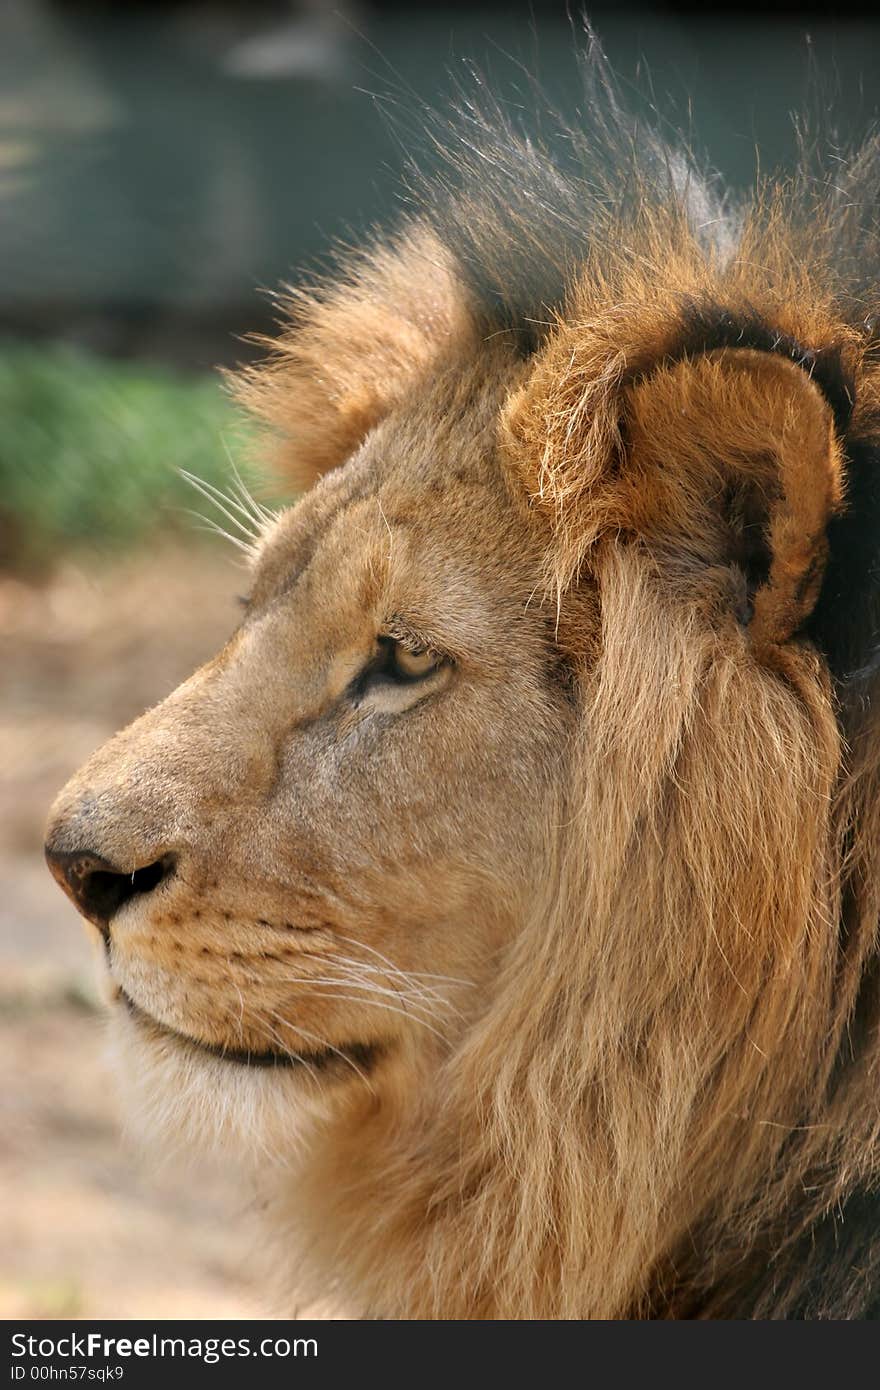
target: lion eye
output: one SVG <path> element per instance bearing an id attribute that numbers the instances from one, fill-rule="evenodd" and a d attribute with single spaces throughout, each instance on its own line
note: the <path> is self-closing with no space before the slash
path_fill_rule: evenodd
<path id="1" fill-rule="evenodd" d="M 398 680 L 411 681 L 423 678 L 430 674 L 442 664 L 442 659 L 439 654 L 427 648 L 409 648 L 397 641 L 389 639 L 387 673 Z"/>
<path id="2" fill-rule="evenodd" d="M 425 680 L 451 663 L 448 658 L 429 647 L 420 647 L 405 643 L 387 634 L 378 637 L 378 651 L 373 659 L 355 679 L 349 688 L 349 696 L 357 704 L 370 688 L 414 685 Z"/>

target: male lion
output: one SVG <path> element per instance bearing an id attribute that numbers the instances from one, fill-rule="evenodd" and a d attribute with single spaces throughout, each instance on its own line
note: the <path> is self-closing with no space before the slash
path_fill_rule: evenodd
<path id="1" fill-rule="evenodd" d="M 825 175 L 812 163 L 731 213 L 686 157 L 626 123 L 598 58 L 588 59 L 594 110 L 587 130 L 557 132 L 560 156 L 519 134 L 500 111 L 467 114 L 447 135 L 447 162 L 397 235 L 343 261 L 337 277 L 297 296 L 270 361 L 244 376 L 240 394 L 275 439 L 282 476 L 310 488 L 301 502 L 261 525 L 244 619 L 220 654 L 93 756 L 54 805 L 46 848 L 53 874 L 105 940 L 120 1065 L 145 1128 L 266 1156 L 266 1182 L 302 1288 L 334 1292 L 348 1314 L 378 1317 L 862 1317 L 880 1311 L 880 975 L 878 969 L 880 779 L 873 693 L 880 680 L 880 358 L 871 312 L 879 306 L 878 141 Z"/>

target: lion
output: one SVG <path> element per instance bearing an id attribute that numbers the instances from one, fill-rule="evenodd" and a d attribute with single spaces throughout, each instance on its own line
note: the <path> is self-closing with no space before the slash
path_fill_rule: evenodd
<path id="1" fill-rule="evenodd" d="M 624 114 L 600 54 L 585 57 L 593 114 L 578 127 L 527 139 L 506 108 L 469 108 L 445 129 L 444 159 L 396 230 L 341 258 L 334 275 L 285 296 L 286 322 L 265 361 L 239 374 L 236 391 L 263 429 L 265 465 L 303 497 L 274 515 L 232 497 L 222 504 L 246 529 L 252 582 L 239 626 L 215 658 L 91 757 L 53 805 L 45 848 L 52 873 L 103 941 L 118 1065 L 139 1124 L 163 1144 L 206 1145 L 259 1173 L 295 1299 L 318 1291 L 351 1316 L 392 1319 L 859 1318 L 880 1314 L 880 763 L 875 694 L 880 678 L 880 412 L 878 139 L 823 171 L 809 147 L 798 175 L 764 182 L 738 204 L 680 148 Z"/>

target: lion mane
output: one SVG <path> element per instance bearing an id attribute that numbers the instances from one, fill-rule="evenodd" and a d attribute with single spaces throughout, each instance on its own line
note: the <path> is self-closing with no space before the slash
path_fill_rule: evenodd
<path id="1" fill-rule="evenodd" d="M 551 120 L 540 142 L 518 130 L 508 108 L 469 105 L 442 133 L 439 170 L 414 178 L 418 208 L 395 234 L 342 259 L 334 276 L 284 295 L 285 324 L 266 359 L 235 382 L 280 475 L 302 489 L 340 466 L 423 392 L 445 383 L 444 430 L 462 415 L 469 380 L 491 381 L 492 454 L 521 491 L 522 524 L 541 540 L 532 603 L 547 612 L 565 724 L 562 787 L 542 828 L 543 853 L 515 932 L 498 947 L 454 1044 L 421 1068 L 397 1111 L 393 1094 L 365 1116 L 355 1105 L 313 1129 L 308 1160 L 272 1200 L 303 1280 L 363 1316 L 465 1318 L 854 1318 L 880 1314 L 880 988 L 878 982 L 880 775 L 874 694 L 880 680 L 880 225 L 880 143 L 829 160 L 805 137 L 800 170 L 735 201 L 690 156 L 625 114 L 599 53 L 583 58 L 589 113 L 577 130 Z"/>

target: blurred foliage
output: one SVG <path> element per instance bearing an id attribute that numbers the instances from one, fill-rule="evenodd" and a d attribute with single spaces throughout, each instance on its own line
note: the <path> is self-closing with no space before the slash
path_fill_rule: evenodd
<path id="1" fill-rule="evenodd" d="M 23 568 L 46 568 L 61 550 L 84 547 L 108 549 L 140 541 L 160 530 L 200 538 L 206 527 L 190 513 L 195 510 L 232 530 L 228 522 L 180 474 L 183 469 L 227 492 L 246 444 L 246 427 L 215 376 L 187 377 L 158 366 L 109 361 L 66 347 L 36 347 L 14 344 L 0 347 L 0 553 L 5 564 Z"/>

